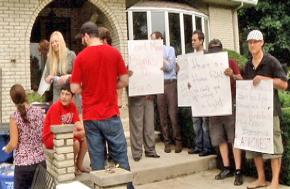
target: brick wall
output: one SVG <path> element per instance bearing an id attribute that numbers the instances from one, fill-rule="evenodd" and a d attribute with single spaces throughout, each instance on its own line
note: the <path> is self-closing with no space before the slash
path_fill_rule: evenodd
<path id="1" fill-rule="evenodd" d="M 9 96 L 9 91 L 11 86 L 16 83 L 22 84 L 26 89 L 30 89 L 30 51 L 29 47 L 31 31 L 36 18 L 42 9 L 53 0 L 1 0 L 0 3 L 0 65 L 3 74 L 2 78 L 2 93 L 1 97 L 2 101 L 2 122 L 8 122 L 9 116 L 15 108 Z M 127 28 L 125 6 L 125 0 L 88 0 L 103 12 L 108 21 L 105 23 L 109 23 L 113 30 L 114 44 L 121 52 L 127 58 Z"/>

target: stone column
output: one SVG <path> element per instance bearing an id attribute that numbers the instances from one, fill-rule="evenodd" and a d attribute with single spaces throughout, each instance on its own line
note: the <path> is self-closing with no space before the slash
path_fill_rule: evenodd
<path id="1" fill-rule="evenodd" d="M 55 178 L 57 182 L 61 182 L 73 180 L 75 179 L 75 173 L 74 175 L 75 170 L 74 163 L 73 142 L 73 129 L 74 125 L 72 124 L 70 125 L 60 125 L 52 126 L 51 129 L 52 133 L 54 133 L 55 137 L 53 142 L 54 144 L 54 149 L 52 150 L 46 150 L 47 160 L 47 166 L 48 172 L 52 174 Z"/>
<path id="2" fill-rule="evenodd" d="M 119 168 L 109 168 L 111 169 L 104 170 L 94 171 L 90 173 L 92 181 L 93 181 L 94 185 L 94 189 L 127 189 L 127 185 L 128 183 L 133 181 L 133 174 L 129 171 Z"/>

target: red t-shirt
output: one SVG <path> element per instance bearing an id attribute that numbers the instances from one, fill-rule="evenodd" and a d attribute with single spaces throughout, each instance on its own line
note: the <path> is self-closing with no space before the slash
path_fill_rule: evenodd
<path id="1" fill-rule="evenodd" d="M 75 60 L 71 79 L 71 83 L 76 83 L 81 85 L 82 89 L 83 117 L 84 120 L 102 120 L 107 119 L 119 114 L 119 111 L 117 101 L 117 94 L 116 90 L 118 78 L 121 75 L 127 74 L 128 72 L 125 66 L 124 60 L 118 50 L 108 45 L 101 45 L 97 46 L 89 46 L 79 53 Z"/>
<path id="2" fill-rule="evenodd" d="M 78 114 L 76 106 L 74 103 L 71 103 L 67 106 L 63 106 L 60 101 L 59 99 L 58 101 L 53 104 L 49 109 L 45 118 L 43 130 L 43 142 L 46 147 L 46 148 L 51 149 L 53 148 L 53 140 L 54 136 L 50 128 L 52 125 L 71 124 L 75 123 L 80 120 Z"/>
<path id="3" fill-rule="evenodd" d="M 236 61 L 232 60 L 229 60 L 229 66 L 233 71 L 234 75 L 236 75 L 240 74 L 240 70 L 238 65 Z M 230 80 L 231 84 L 231 88 L 232 96 L 234 99 L 236 96 L 236 82 L 235 80 L 231 78 Z"/>

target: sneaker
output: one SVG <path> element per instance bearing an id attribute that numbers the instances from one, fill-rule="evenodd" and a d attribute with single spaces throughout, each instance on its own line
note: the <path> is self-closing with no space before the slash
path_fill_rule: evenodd
<path id="1" fill-rule="evenodd" d="M 242 170 L 236 170 L 235 175 L 234 185 L 237 186 L 239 186 L 243 184 L 243 175 L 241 171 Z"/>
<path id="2" fill-rule="evenodd" d="M 232 173 L 230 169 L 226 168 L 222 169 L 224 170 L 221 170 L 219 174 L 215 176 L 215 179 L 218 180 L 222 180 L 226 178 L 227 177 L 233 176 L 232 175 Z"/>

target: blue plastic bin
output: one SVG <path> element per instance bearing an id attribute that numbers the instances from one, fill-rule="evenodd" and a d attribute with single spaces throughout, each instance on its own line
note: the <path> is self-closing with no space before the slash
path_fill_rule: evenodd
<path id="1" fill-rule="evenodd" d="M 13 161 L 13 153 L 8 154 L 1 149 L 9 142 L 9 136 L 8 132 L 2 131 L 0 131 L 0 163 L 6 162 L 8 163 L 12 163 Z"/>
<path id="2" fill-rule="evenodd" d="M 13 189 L 14 187 L 14 166 L 12 164 L 8 164 L 5 163 L 1 164 L 0 165 L 0 189 Z"/>

